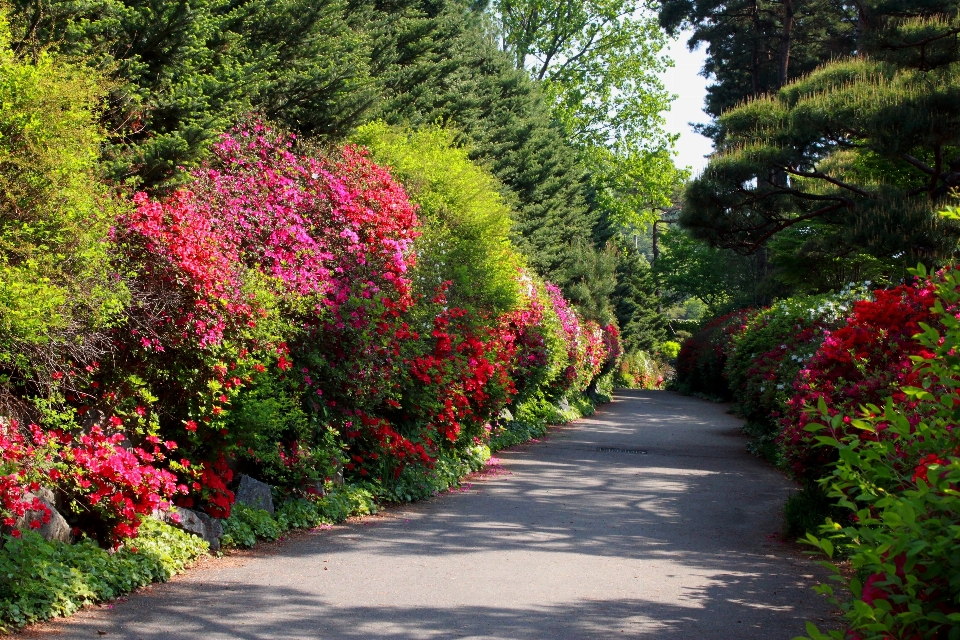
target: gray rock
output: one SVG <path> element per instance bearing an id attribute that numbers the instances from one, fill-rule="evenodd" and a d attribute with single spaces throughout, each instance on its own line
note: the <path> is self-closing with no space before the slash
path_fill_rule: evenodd
<path id="1" fill-rule="evenodd" d="M 50 511 L 50 518 L 48 523 L 42 523 L 44 512 L 40 510 L 28 510 L 23 517 L 17 519 L 15 527 L 21 530 L 33 530 L 37 532 L 45 539 L 51 541 L 58 541 L 68 543 L 72 542 L 72 533 L 71 528 L 64 518 L 55 508 L 55 498 L 53 492 L 46 488 L 41 488 L 35 493 L 28 493 L 24 494 L 25 500 L 31 503 L 36 496 Z M 34 520 L 41 523 L 40 529 L 32 529 L 31 524 Z"/>
<path id="2" fill-rule="evenodd" d="M 344 468 L 342 463 L 338 463 L 332 478 L 333 485 L 342 486 L 345 484 L 344 473 Z"/>
<path id="3" fill-rule="evenodd" d="M 566 412 L 570 410 L 570 405 L 568 399 L 564 396 L 559 403 L 559 407 L 561 411 Z"/>
<path id="4" fill-rule="evenodd" d="M 181 507 L 174 507 L 167 511 L 154 511 L 154 517 L 166 523 L 185 531 L 201 537 L 205 537 L 205 525 L 199 514 L 193 510 Z"/>
<path id="5" fill-rule="evenodd" d="M 220 547 L 220 539 L 223 535 L 222 525 L 218 519 L 211 517 L 204 513 L 181 507 L 177 507 L 167 511 L 154 511 L 153 517 L 164 522 L 201 538 L 208 542 L 211 551 L 216 552 Z"/>
<path id="6" fill-rule="evenodd" d="M 204 524 L 204 532 L 203 539 L 208 542 L 211 553 L 220 550 L 220 540 L 223 536 L 223 528 L 220 520 L 212 517 L 204 513 L 197 513 L 197 516 L 201 519 Z"/>
<path id="7" fill-rule="evenodd" d="M 251 477 L 246 475 L 242 475 L 239 486 L 236 492 L 235 501 L 246 505 L 250 507 L 264 510 L 271 514 L 275 512 L 272 497 L 272 491 L 270 485 L 256 480 Z"/>

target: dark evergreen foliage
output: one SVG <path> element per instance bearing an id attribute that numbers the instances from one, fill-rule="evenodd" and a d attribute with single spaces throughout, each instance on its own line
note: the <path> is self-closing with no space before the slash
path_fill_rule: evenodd
<path id="1" fill-rule="evenodd" d="M 574 282 L 581 286 L 589 263 L 598 259 L 590 254 L 592 232 L 599 216 L 592 203 L 592 190 L 586 169 L 579 162 L 577 153 L 551 115 L 551 105 L 527 72 L 515 69 L 508 56 L 499 50 L 483 28 L 482 18 L 458 1 L 424 3 L 400 16 L 391 13 L 383 18 L 384 40 L 394 44 L 377 49 L 373 69 L 385 92 L 377 113 L 390 123 L 413 125 L 443 123 L 460 131 L 474 159 L 487 166 L 506 186 L 506 196 L 516 208 L 515 242 L 536 271 L 571 294 Z M 601 296 L 602 282 L 591 297 Z"/>
<path id="2" fill-rule="evenodd" d="M 705 112 L 717 118 L 725 111 L 738 105 L 745 99 L 775 91 L 791 80 L 799 78 L 832 59 L 851 54 L 856 50 L 856 15 L 850 3 L 842 0 L 734 0 L 730 2 L 718 0 L 665 0 L 661 3 L 660 24 L 674 35 L 682 28 L 692 29 L 689 47 L 706 46 L 708 56 L 702 73 L 716 80 L 708 89 Z M 708 128 L 708 133 L 717 134 L 715 130 Z"/>
<path id="3" fill-rule="evenodd" d="M 957 3 L 902 3 L 873 1 L 858 4 L 859 57 L 833 62 L 767 96 L 761 96 L 723 114 L 715 124 L 719 151 L 701 177 L 689 184 L 681 223 L 695 235 L 715 245 L 750 253 L 789 228 L 794 241 L 781 265 L 798 256 L 833 260 L 865 254 L 874 261 L 870 268 L 893 276 L 902 271 L 902 262 L 936 264 L 954 253 L 960 229 L 936 215 L 960 183 L 960 55 L 957 43 L 960 21 Z"/>
<path id="4" fill-rule="evenodd" d="M 108 71 L 114 83 L 103 122 L 111 135 L 105 154 L 113 177 L 151 187 L 174 181 L 180 168 L 194 165 L 205 155 L 207 144 L 246 112 L 255 110 L 306 133 L 343 133 L 357 121 L 372 98 L 369 87 L 366 37 L 347 23 L 346 5 L 338 0 L 307 2 L 300 0 L 178 0 L 170 3 L 164 0 L 14 0 L 11 17 L 20 50 L 54 47 L 60 54 Z"/>
<path id="5" fill-rule="evenodd" d="M 652 354 L 667 337 L 665 318 L 659 309 L 660 302 L 655 276 L 646 258 L 638 252 L 623 252 L 618 257 L 616 270 L 617 284 L 613 294 L 616 318 L 621 330 L 621 337 L 626 353 L 642 350 Z"/>

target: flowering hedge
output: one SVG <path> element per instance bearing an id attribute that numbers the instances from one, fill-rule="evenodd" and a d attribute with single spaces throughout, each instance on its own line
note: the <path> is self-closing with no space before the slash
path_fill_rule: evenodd
<path id="1" fill-rule="evenodd" d="M 489 437 L 491 422 L 509 405 L 519 411 L 580 394 L 620 358 L 619 331 L 582 318 L 555 288 L 513 264 L 506 283 L 472 283 L 470 271 L 458 270 L 450 280 L 432 282 L 445 271 L 438 236 L 458 241 L 464 255 L 487 251 L 503 254 L 506 237 L 498 217 L 478 218 L 476 234 L 445 234 L 440 227 L 457 223 L 455 206 L 422 228 L 415 205 L 399 182 L 364 150 L 350 145 L 323 157 L 303 153 L 297 140 L 253 121 L 226 134 L 214 147 L 210 163 L 195 171 L 185 188 L 160 199 L 138 193 L 117 216 L 109 238 L 117 277 L 129 293 L 129 302 L 107 332 L 111 351 L 96 360 L 64 361 L 50 381 L 53 392 L 36 404 L 29 421 L 1 423 L 0 510 L 3 531 L 14 535 L 17 518 L 32 510 L 39 525 L 48 516 L 27 491 L 52 486 L 75 533 L 94 536 L 104 545 L 115 546 L 136 535 L 142 516 L 173 503 L 220 517 L 230 516 L 236 472 L 252 473 L 295 495 L 308 495 L 341 464 L 349 477 L 379 487 L 382 495 L 408 495 L 412 480 L 453 458 L 474 459 Z M 433 202 L 421 183 L 418 199 Z M 418 246 L 424 228 L 433 240 Z"/>
<path id="2" fill-rule="evenodd" d="M 673 383 L 675 388 L 684 393 L 699 394 L 723 400 L 731 400 L 731 392 L 725 376 L 724 369 L 733 345 L 733 337 L 744 330 L 753 313 L 751 310 L 736 310 L 713 320 L 684 342 L 677 357 L 676 372 Z"/>
<path id="3" fill-rule="evenodd" d="M 746 430 L 754 439 L 749 446 L 752 451 L 779 463 L 781 456 L 776 443 L 782 418 L 794 393 L 793 385 L 798 373 L 818 351 L 827 331 L 839 328 L 844 322 L 854 302 L 869 295 L 865 289 L 850 287 L 837 294 L 798 297 L 781 301 L 750 316 L 742 330 L 732 336 L 729 356 L 724 366 L 724 373 L 737 412 L 747 420 Z"/>
<path id="4" fill-rule="evenodd" d="M 856 302 L 844 326 L 826 333 L 824 342 L 794 380 L 795 393 L 781 422 L 781 443 L 786 464 L 796 477 L 806 479 L 820 478 L 826 465 L 835 460 L 835 452 L 817 445 L 814 437 L 806 428 L 810 421 L 809 407 L 816 406 L 822 397 L 832 413 L 855 414 L 860 406 L 867 403 L 880 403 L 890 395 L 903 410 L 912 410 L 912 404 L 901 388 L 907 386 L 919 386 L 921 381 L 913 366 L 913 357 L 930 357 L 931 351 L 914 337 L 922 331 L 922 325 L 936 324 L 932 308 L 936 299 L 934 281 L 922 282 L 874 292 L 874 299 Z M 844 433 L 836 432 L 833 437 L 840 438 Z"/>
<path id="5" fill-rule="evenodd" d="M 955 426 L 960 382 L 956 353 L 960 339 L 960 281 L 956 268 L 929 275 L 920 269 L 916 281 L 871 293 L 852 290 L 833 296 L 787 300 L 754 315 L 739 330 L 722 333 L 715 326 L 686 345 L 680 359 L 696 363 L 697 348 L 708 344 L 712 353 L 727 356 L 725 372 L 741 413 L 753 421 L 765 421 L 775 435 L 781 464 L 806 487 L 799 495 L 827 495 L 830 516 L 819 537 L 810 533 L 806 540 L 832 557 L 841 549 L 855 571 L 836 575 L 853 596 L 838 599 L 851 631 L 823 633 L 808 624 L 810 638 L 949 638 L 960 628 L 959 548 L 960 514 L 956 488 L 960 478 L 960 451 Z M 796 500 L 787 511 L 813 506 L 814 500 Z M 832 586 L 821 591 L 833 595 Z"/>
<path id="6" fill-rule="evenodd" d="M 874 368 L 872 376 L 859 376 L 842 387 L 847 392 L 858 385 L 865 395 L 881 395 L 879 402 L 866 404 L 864 412 L 842 395 L 818 392 L 816 409 L 808 408 L 807 430 L 822 448 L 833 453 L 837 463 L 821 483 L 846 512 L 845 518 L 822 526 L 821 538 L 810 534 L 807 540 L 832 558 L 838 551 L 847 556 L 854 571 L 835 576 L 851 594 L 836 600 L 851 628 L 846 637 L 867 640 L 887 638 L 954 638 L 960 625 L 960 462 L 960 440 L 955 426 L 960 397 L 960 368 L 956 354 L 960 344 L 960 276 L 954 268 L 910 287 L 899 287 L 878 297 L 876 304 L 860 304 L 846 331 L 840 330 L 826 352 L 839 353 L 832 361 L 838 369 L 850 364 L 838 351 L 851 346 L 851 356 L 863 363 L 871 356 L 885 366 Z M 882 349 L 865 340 L 881 326 L 891 346 Z M 810 638 L 844 638 L 842 631 L 824 634 L 808 623 Z M 833 586 L 821 586 L 823 592 L 834 596 Z M 907 351 L 915 354 L 907 365 Z"/>

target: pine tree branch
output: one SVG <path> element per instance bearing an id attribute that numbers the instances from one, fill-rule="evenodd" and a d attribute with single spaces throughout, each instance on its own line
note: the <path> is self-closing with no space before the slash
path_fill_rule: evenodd
<path id="1" fill-rule="evenodd" d="M 821 216 L 841 208 L 847 205 L 843 202 L 836 202 L 836 203 L 796 217 L 786 221 L 782 221 L 769 230 L 757 240 L 748 244 L 749 250 L 746 255 L 752 254 L 760 249 L 764 242 L 777 233 L 798 223 Z"/>
<path id="2" fill-rule="evenodd" d="M 787 173 L 801 177 L 821 179 L 841 188 L 848 190 L 868 198 L 874 198 L 874 195 L 858 187 L 846 183 L 821 172 L 805 172 L 788 168 L 782 168 Z"/>
<path id="3" fill-rule="evenodd" d="M 938 173 L 931 167 L 925 163 L 909 154 L 901 153 L 899 157 L 912 165 L 928 174 L 935 175 Z"/>

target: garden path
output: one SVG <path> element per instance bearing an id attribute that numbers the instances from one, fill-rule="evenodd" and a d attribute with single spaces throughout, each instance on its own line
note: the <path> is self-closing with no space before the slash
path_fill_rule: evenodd
<path id="1" fill-rule="evenodd" d="M 524 639 L 648 638 L 655 639 L 789 639 L 802 633 L 807 618 L 829 627 L 829 605 L 809 588 L 823 573 L 805 556 L 775 540 L 779 509 L 793 486 L 774 469 L 746 453 L 738 422 L 723 406 L 666 392 L 625 391 L 593 417 L 553 430 L 545 442 L 525 445 L 499 455 L 503 464 L 460 490 L 423 503 L 391 509 L 380 516 L 298 536 L 258 550 L 213 561 L 168 584 L 151 587 L 111 607 L 93 608 L 48 629 L 55 637 L 155 639 L 447 638 Z"/>

